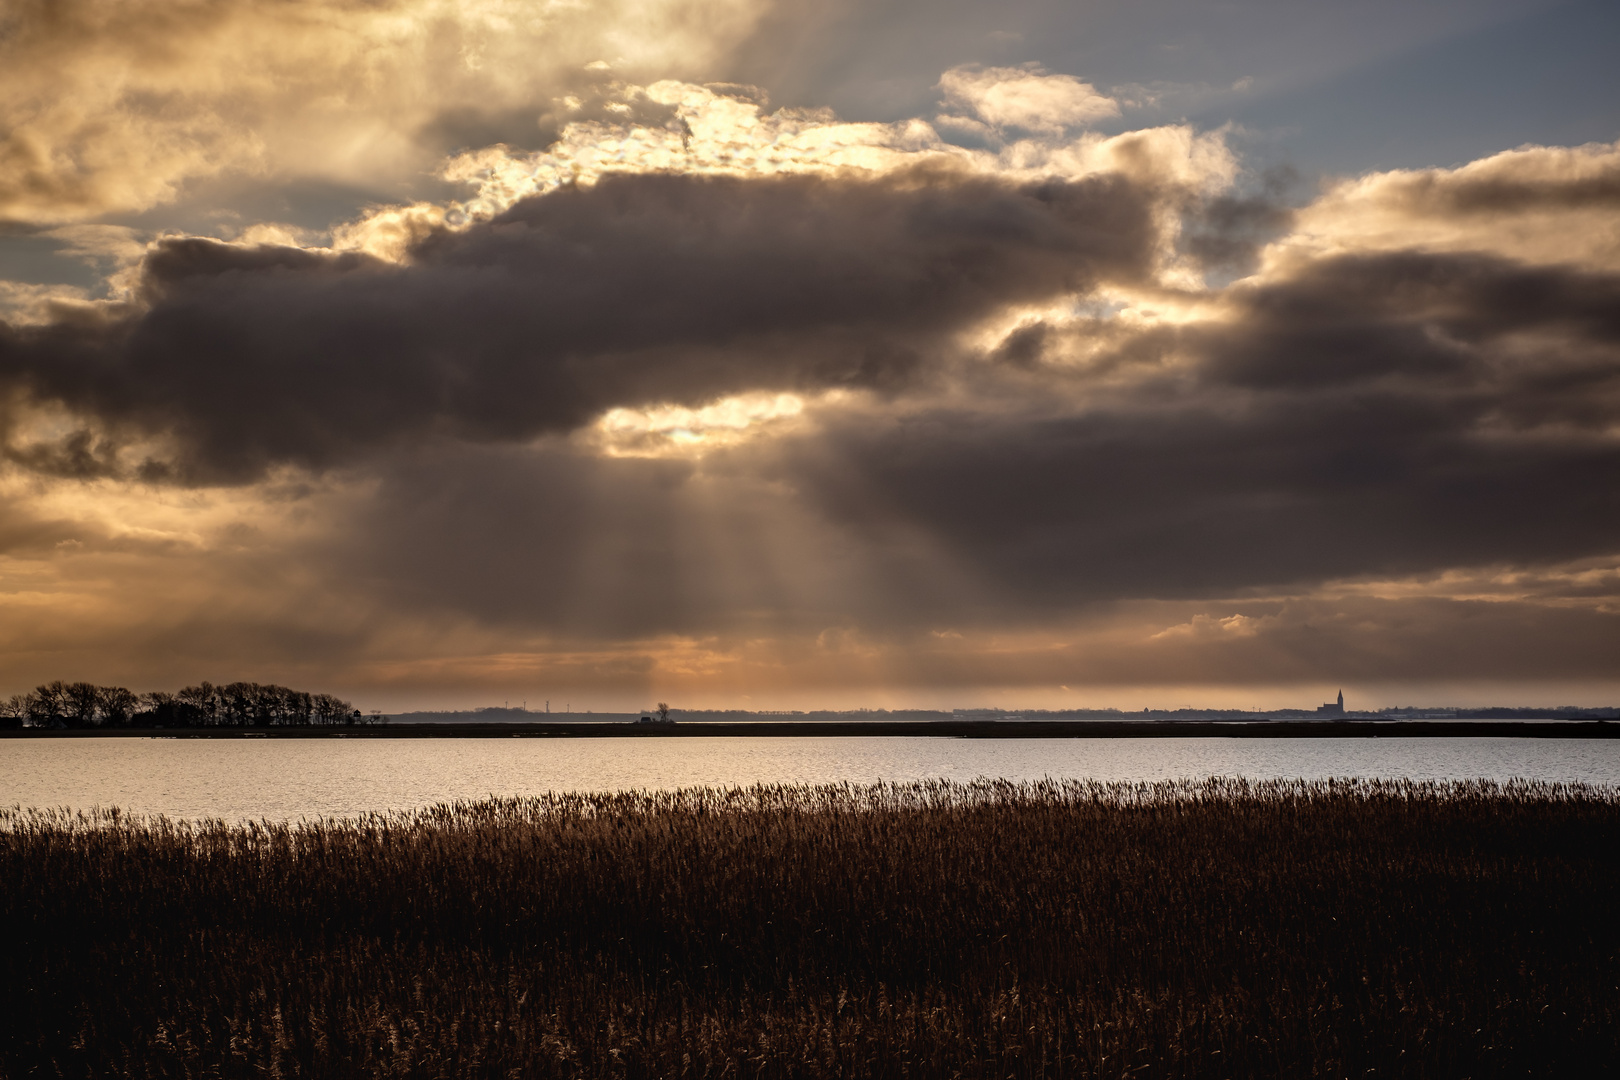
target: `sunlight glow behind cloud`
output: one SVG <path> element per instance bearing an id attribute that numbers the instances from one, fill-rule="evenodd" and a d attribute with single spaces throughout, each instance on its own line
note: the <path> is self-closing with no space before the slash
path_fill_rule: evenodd
<path id="1" fill-rule="evenodd" d="M 622 457 L 698 456 L 712 449 L 733 446 L 802 416 L 806 405 L 801 397 L 791 394 L 743 394 L 695 408 L 667 405 L 637 409 L 615 408 L 603 414 L 590 433 L 588 441 L 597 443 L 608 456 Z"/>

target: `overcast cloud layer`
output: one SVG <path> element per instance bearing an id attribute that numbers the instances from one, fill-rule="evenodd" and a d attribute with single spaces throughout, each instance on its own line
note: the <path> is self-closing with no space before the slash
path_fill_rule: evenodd
<path id="1" fill-rule="evenodd" d="M 1620 618 L 1620 144 L 1518 148 L 1454 167 L 1362 173 L 1309 191 L 1248 170 L 1231 132 L 1183 122 L 1131 126 L 1129 95 L 1075 73 L 994 56 L 940 70 L 932 107 L 900 120 L 848 122 L 823 109 L 773 109 L 757 87 L 694 83 L 774 15 L 761 6 L 667 3 L 556 8 L 461 4 L 165 7 L 168 30 L 130 31 L 128 6 L 13 7 L 0 49 L 19 63 L 0 97 L 11 130 L 0 163 L 0 206 L 18 236 L 76 245 L 104 277 L 94 290 L 13 278 L 0 292 L 0 680 L 17 690 L 52 677 L 148 684 L 253 677 L 372 696 L 381 706 L 588 695 L 603 709 L 662 694 L 696 705 L 941 704 L 975 695 L 1056 707 L 1189 693 L 1271 703 L 1345 683 L 1379 695 L 1448 688 L 1474 700 L 1614 697 Z M 324 230 L 246 217 L 209 234 L 115 223 L 236 171 L 262 184 L 364 179 L 376 201 Z M 236 75 L 265 49 L 286 78 Z"/>

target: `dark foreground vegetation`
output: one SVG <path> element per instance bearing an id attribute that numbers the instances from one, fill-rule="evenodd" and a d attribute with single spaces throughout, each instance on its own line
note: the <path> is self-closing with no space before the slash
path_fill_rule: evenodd
<path id="1" fill-rule="evenodd" d="M 628 1076 L 1207 1077 L 1600 1075 L 1620 1062 L 1620 804 L 1612 791 L 1537 785 L 1211 784 L 1133 786 L 1067 784 L 764 789 L 491 801 L 345 822 L 247 827 L 11 811 L 0 814 L 1 1072 L 13 1076 Z"/>
<path id="2" fill-rule="evenodd" d="M 0 702 L 0 726 L 63 729 L 196 728 L 219 727 L 344 725 L 380 722 L 378 717 L 365 717 L 348 702 L 328 694 L 313 694 L 274 684 L 239 682 L 218 686 L 205 681 L 174 693 L 159 691 L 137 694 L 123 687 L 55 681 Z"/>

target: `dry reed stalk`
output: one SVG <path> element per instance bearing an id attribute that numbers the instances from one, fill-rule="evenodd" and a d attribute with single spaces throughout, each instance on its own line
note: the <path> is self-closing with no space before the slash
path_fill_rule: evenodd
<path id="1" fill-rule="evenodd" d="M 1059 782 L 702 789 L 494 800 L 299 824 L 183 823 L 108 812 L 0 811 L 0 921 L 9 936 L 0 983 L 0 1075 L 981 1077 L 1068 1076 L 1567 1075 L 1620 1063 L 1618 798 L 1613 790 L 1527 783 L 1213 782 L 1129 785 Z"/>

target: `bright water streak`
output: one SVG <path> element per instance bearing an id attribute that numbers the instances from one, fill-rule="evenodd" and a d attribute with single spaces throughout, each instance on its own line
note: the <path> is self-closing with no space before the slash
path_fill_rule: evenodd
<path id="1" fill-rule="evenodd" d="M 1620 741 L 1506 738 L 1253 739 L 1219 738 L 973 740 L 929 737 L 773 738 L 680 738 L 460 739 L 155 739 L 89 738 L 0 741 L 0 806 L 108 808 L 187 819 L 284 820 L 410 809 L 447 801 L 562 791 L 602 791 L 775 783 L 806 784 L 990 777 L 1021 781 L 1047 777 L 1129 781 L 1236 776 L 1266 778 L 1530 779 L 1620 786 Z"/>

